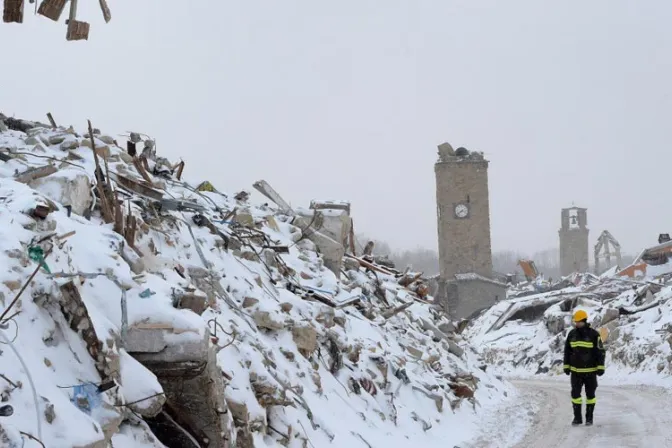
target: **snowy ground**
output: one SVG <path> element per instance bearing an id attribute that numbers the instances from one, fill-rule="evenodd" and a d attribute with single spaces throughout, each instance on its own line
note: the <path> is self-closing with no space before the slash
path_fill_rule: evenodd
<path id="1" fill-rule="evenodd" d="M 486 429 L 486 433 L 474 443 L 462 446 L 465 448 L 573 448 L 577 447 L 602 448 L 616 447 L 625 448 L 651 447 L 656 448 L 672 447 L 672 416 L 669 412 L 672 402 L 672 396 L 668 389 L 646 386 L 600 385 L 596 394 L 598 402 L 595 409 L 594 426 L 571 427 L 570 423 L 573 417 L 569 394 L 569 383 L 565 376 L 563 381 L 535 380 L 515 381 L 518 392 L 513 400 L 495 409 L 486 419 L 498 423 Z"/>
<path id="2" fill-rule="evenodd" d="M 560 290 L 502 301 L 475 319 L 463 333 L 489 364 L 489 368 L 514 382 L 517 392 L 503 404 L 493 408 L 484 420 L 495 424 L 485 425 L 485 434 L 465 448 L 498 447 L 502 448 L 561 447 L 587 446 L 592 447 L 618 446 L 623 447 L 672 447 L 672 419 L 667 411 L 672 404 L 672 397 L 668 392 L 672 386 L 672 289 L 669 280 L 670 265 L 650 270 L 661 277 L 632 280 L 604 277 L 597 281 L 595 277 L 585 276 L 588 281 Z M 606 373 L 599 381 L 594 428 L 571 428 L 569 424 L 572 418 L 569 394 L 569 379 L 561 372 L 564 342 L 571 325 L 571 314 L 579 309 L 587 311 L 593 328 L 608 328 Z"/>

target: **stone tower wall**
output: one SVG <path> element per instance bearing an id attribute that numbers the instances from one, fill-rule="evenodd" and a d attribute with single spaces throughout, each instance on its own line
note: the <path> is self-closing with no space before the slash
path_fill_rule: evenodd
<path id="1" fill-rule="evenodd" d="M 488 162 L 484 160 L 461 160 L 457 158 L 453 161 L 441 161 L 436 163 L 435 168 L 437 191 L 438 237 L 439 243 L 440 271 L 441 278 L 450 281 L 457 273 L 476 273 L 490 278 L 492 274 L 492 263 L 488 184 Z M 468 219 L 456 219 L 453 207 L 459 203 L 469 203 L 470 213 Z"/>
<path id="2" fill-rule="evenodd" d="M 561 215 L 561 227 L 559 231 L 559 250 L 561 275 L 566 276 L 576 272 L 589 272 L 589 230 L 587 227 L 587 209 L 577 208 L 570 209 L 563 209 Z M 577 225 L 570 224 L 570 214 L 573 210 L 577 217 Z"/>

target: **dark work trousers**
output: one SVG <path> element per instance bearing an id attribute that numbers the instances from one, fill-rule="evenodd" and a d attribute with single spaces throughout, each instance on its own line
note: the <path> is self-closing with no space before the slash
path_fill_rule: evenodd
<path id="1" fill-rule="evenodd" d="M 585 385 L 586 404 L 590 405 L 594 405 L 596 401 L 595 393 L 598 386 L 597 377 L 596 373 L 579 373 L 571 372 L 571 391 L 572 403 L 581 405 L 582 403 L 581 395 L 582 389 Z"/>

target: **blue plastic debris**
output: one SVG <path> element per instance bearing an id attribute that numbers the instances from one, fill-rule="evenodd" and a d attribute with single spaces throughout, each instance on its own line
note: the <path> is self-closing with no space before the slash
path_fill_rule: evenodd
<path id="1" fill-rule="evenodd" d="M 78 385 L 73 387 L 73 395 L 71 402 L 83 412 L 90 416 L 93 410 L 101 406 L 102 400 L 98 392 L 98 387 L 94 384 L 89 383 Z"/>

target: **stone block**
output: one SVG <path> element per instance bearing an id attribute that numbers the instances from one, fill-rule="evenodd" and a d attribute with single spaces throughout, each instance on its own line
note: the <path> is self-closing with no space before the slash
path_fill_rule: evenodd
<path id="1" fill-rule="evenodd" d="M 90 208 L 92 203 L 91 188 L 88 177 L 83 174 L 77 174 L 73 176 L 62 176 L 55 174 L 49 176 L 32 180 L 27 184 L 50 199 L 64 205 L 70 205 L 73 212 L 81 216 Z"/>
<path id="2" fill-rule="evenodd" d="M 130 326 L 124 341 L 125 349 L 144 365 L 161 364 L 173 364 L 195 362 L 201 362 L 208 357 L 209 339 L 207 331 L 200 338 L 189 338 L 179 342 L 168 342 L 167 337 L 171 329 L 155 328 L 146 328 Z"/>
<path id="3" fill-rule="evenodd" d="M 208 306 L 207 301 L 207 297 L 191 293 L 183 294 L 179 299 L 178 308 L 183 309 L 188 309 L 201 316 Z"/>
<path id="4" fill-rule="evenodd" d="M 610 322 L 619 318 L 620 314 L 618 310 L 619 309 L 610 308 L 606 309 L 600 323 L 600 326 L 603 326 Z"/>
<path id="5" fill-rule="evenodd" d="M 280 330 L 284 328 L 284 323 L 279 316 L 272 315 L 269 311 L 256 311 L 252 316 L 255 323 L 258 327 L 270 330 Z"/>
<path id="6" fill-rule="evenodd" d="M 309 354 L 314 352 L 317 348 L 317 333 L 315 329 L 311 326 L 305 325 L 307 326 L 298 326 L 293 328 L 292 333 L 293 339 L 297 346 L 297 348 L 305 354 Z"/>

